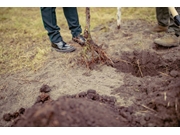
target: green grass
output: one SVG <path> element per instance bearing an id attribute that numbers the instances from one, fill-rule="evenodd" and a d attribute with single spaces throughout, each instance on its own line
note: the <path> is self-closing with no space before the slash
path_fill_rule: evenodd
<path id="1" fill-rule="evenodd" d="M 15 8 L 17 7 L 9 8 L 1 7 L 0 10 L 0 69 L 0 74 L 11 72 L 15 72 L 22 69 L 32 70 L 36 70 L 42 66 L 42 63 L 46 61 L 50 52 L 50 42 L 46 32 L 43 26 L 40 10 L 41 9 L 37 7 L 29 8 Z M 91 17 L 91 30 L 96 27 L 100 25 L 104 25 L 108 22 L 113 20 L 114 22 L 116 19 L 116 13 L 117 11 L 115 7 L 110 8 L 92 7 L 90 11 Z M 150 22 L 156 21 L 155 14 L 155 8 L 133 8 L 123 7 L 122 10 L 122 20 L 135 19 L 144 19 Z M 62 8 L 57 8 L 57 20 L 58 24 L 61 28 L 61 34 L 63 38 L 67 42 L 71 40 L 71 35 L 66 21 L 63 12 Z M 80 23 L 83 31 L 84 31 L 86 14 L 85 16 L 85 8 L 81 7 L 82 8 L 78 8 L 79 18 Z"/>

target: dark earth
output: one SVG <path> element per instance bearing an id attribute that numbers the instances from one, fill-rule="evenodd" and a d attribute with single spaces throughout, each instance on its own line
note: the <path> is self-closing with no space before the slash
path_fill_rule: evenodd
<path id="1" fill-rule="evenodd" d="M 36 95 L 36 100 L 31 107 L 23 108 L 25 107 L 19 108 L 19 111 L 9 112 L 3 115 L 3 119 L 11 122 L 10 126 L 21 127 L 28 126 L 48 126 L 55 127 L 53 126 L 72 127 L 117 127 L 180 127 L 180 46 L 167 48 L 154 44 L 153 39 L 163 36 L 164 33 L 152 33 L 146 30 L 147 28 L 151 28 L 156 24 L 152 23 L 149 23 L 143 20 L 124 20 L 120 30 L 116 29 L 116 21 L 112 20 L 105 26 L 99 26 L 91 31 L 93 32 L 92 37 L 98 36 L 94 41 L 103 45 L 104 49 L 106 49 L 109 56 L 111 56 L 114 65 L 110 68 L 114 68 L 117 74 L 124 73 L 123 81 L 124 83 L 118 87 L 111 87 L 111 96 L 107 94 L 101 94 L 95 89 L 90 89 L 86 91 L 78 92 L 75 94 L 63 95 L 57 98 L 56 100 L 52 99 L 50 93 L 53 91 L 48 84 L 41 85 L 40 91 L 40 95 Z M 92 76 L 91 75 L 83 75 L 85 76 Z M 96 70 L 100 72 L 97 68 Z M 121 100 L 121 102 L 116 102 Z"/>

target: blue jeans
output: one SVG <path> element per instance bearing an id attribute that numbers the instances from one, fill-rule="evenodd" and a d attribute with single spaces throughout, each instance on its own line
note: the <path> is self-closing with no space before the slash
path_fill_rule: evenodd
<path id="1" fill-rule="evenodd" d="M 59 31 L 60 31 L 60 27 L 57 25 L 56 12 L 56 7 L 43 7 L 39 8 L 41 9 L 42 20 L 44 25 L 44 27 L 47 31 L 51 42 L 56 43 L 57 43 L 63 40 Z M 63 7 L 63 11 L 69 27 L 70 32 L 71 30 L 72 37 L 75 37 L 79 35 L 82 31 L 81 27 L 79 23 L 79 21 L 77 9 L 76 7 Z"/>

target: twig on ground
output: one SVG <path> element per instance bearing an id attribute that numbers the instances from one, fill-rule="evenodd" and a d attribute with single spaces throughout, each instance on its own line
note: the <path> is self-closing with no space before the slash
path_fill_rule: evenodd
<path id="1" fill-rule="evenodd" d="M 168 74 L 161 72 L 159 72 L 160 74 L 170 77 Z"/>
<path id="2" fill-rule="evenodd" d="M 141 68 L 140 67 L 139 60 L 138 58 L 137 63 L 138 67 L 141 75 L 142 78 L 143 76 L 143 74 Z"/>
<path id="3" fill-rule="evenodd" d="M 142 104 L 141 106 L 153 112 L 158 113 L 156 111 Z"/>
<path id="4" fill-rule="evenodd" d="M 132 63 L 122 59 L 119 58 L 114 61 L 120 62 L 119 61 L 123 62 L 127 64 L 134 65 Z"/>
<path id="5" fill-rule="evenodd" d="M 167 97 L 166 92 L 164 92 L 164 99 L 166 102 Z"/>
<path id="6" fill-rule="evenodd" d="M 176 97 L 175 102 L 175 108 L 176 112 L 178 112 L 178 108 L 177 103 L 178 105 L 178 99 Z"/>
<path id="7" fill-rule="evenodd" d="M 134 102 L 136 105 L 141 106 L 149 110 L 150 111 L 155 112 L 153 113 L 157 113 L 158 112 L 148 107 L 143 104 L 139 104 L 135 102 Z"/>

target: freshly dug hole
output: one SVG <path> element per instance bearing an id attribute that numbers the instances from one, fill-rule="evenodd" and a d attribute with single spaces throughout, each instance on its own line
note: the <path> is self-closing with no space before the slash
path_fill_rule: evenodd
<path id="1" fill-rule="evenodd" d="M 114 61 L 114 66 L 119 72 L 132 73 L 132 75 L 136 76 L 137 77 L 152 76 L 156 76 L 161 74 L 168 75 L 172 70 L 179 71 L 180 69 L 180 60 L 176 59 L 175 61 L 171 61 L 171 62 L 164 59 L 163 58 L 162 56 L 148 50 L 143 50 L 145 51 L 138 51 L 128 52 L 124 52 L 120 58 L 120 59 L 115 62 Z"/>

